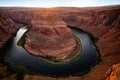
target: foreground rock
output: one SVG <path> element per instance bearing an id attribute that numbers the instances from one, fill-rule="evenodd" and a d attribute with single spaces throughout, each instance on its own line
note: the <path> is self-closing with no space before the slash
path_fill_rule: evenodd
<path id="1" fill-rule="evenodd" d="M 107 80 L 120 80 L 120 63 L 115 65 L 113 65 L 106 73 L 106 77 L 105 75 L 106 79 Z"/>
<path id="2" fill-rule="evenodd" d="M 66 27 L 66 23 L 59 18 L 54 12 L 48 11 L 40 12 L 38 11 L 33 13 L 33 17 L 31 21 L 31 26 L 32 26 L 27 34 L 26 38 L 25 49 L 31 54 L 37 56 L 49 58 L 63 59 L 67 57 L 75 48 L 76 47 L 76 43 L 73 37 L 70 29 Z"/>

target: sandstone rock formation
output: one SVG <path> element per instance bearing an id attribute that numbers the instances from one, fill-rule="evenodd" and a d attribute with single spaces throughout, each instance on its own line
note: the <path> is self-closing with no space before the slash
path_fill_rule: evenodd
<path id="1" fill-rule="evenodd" d="M 32 18 L 32 14 L 31 11 L 26 11 L 28 10 L 24 11 L 18 10 L 13 11 L 15 10 L 11 11 L 13 10 L 9 11 L 8 12 L 10 16 L 15 22 L 22 23 L 26 24 L 30 26 L 31 22 L 30 24 Z"/>
<path id="2" fill-rule="evenodd" d="M 90 32 L 95 36 L 99 38 L 99 41 L 97 43 L 98 49 L 99 49 L 102 60 L 102 62 L 100 64 L 96 65 L 94 69 L 81 80 L 91 80 L 89 79 L 96 80 L 105 80 L 104 75 L 108 68 L 114 64 L 119 63 L 120 63 L 120 6 L 111 6 L 113 7 L 108 7 L 90 8 L 81 8 L 83 9 L 74 8 L 74 9 L 72 8 L 70 12 L 68 8 L 68 11 L 67 12 L 65 8 L 63 8 L 62 11 L 57 10 L 59 11 L 58 15 L 69 25 L 71 25 L 75 26 L 80 27 L 80 28 Z M 71 20 L 75 18 L 69 18 L 71 17 L 75 17 L 76 20 Z"/>
<path id="3" fill-rule="evenodd" d="M 107 80 L 120 80 L 120 63 L 115 65 L 114 65 L 110 68 L 109 69 L 106 73 L 106 77 L 105 75 L 106 79 Z"/>
<path id="4" fill-rule="evenodd" d="M 10 79 L 13 80 L 13 77 L 16 75 L 12 74 L 13 75 L 9 74 L 8 75 L 8 71 L 7 66 L 3 60 L 2 59 L 1 55 L 3 54 L 1 48 L 2 50 L 2 48 L 8 39 L 13 36 L 13 35 L 16 31 L 16 25 L 12 19 L 11 19 L 7 13 L 0 9 L 0 80 L 6 80 Z"/>
<path id="5" fill-rule="evenodd" d="M 72 11 L 67 11 L 63 9 L 63 13 L 62 11 L 59 11 L 58 15 L 60 15 L 63 20 L 69 25 L 78 26 L 83 29 L 92 33 L 97 37 L 99 38 L 98 44 L 97 44 L 99 48 L 100 52 L 102 56 L 112 55 L 119 54 L 120 52 L 120 46 L 119 48 L 120 42 L 120 8 L 119 6 L 115 6 L 114 8 L 114 5 L 111 9 L 111 7 L 95 8 L 90 8 L 80 9 L 76 8 L 71 10 Z M 116 35 L 113 35 L 114 34 Z"/>
<path id="6" fill-rule="evenodd" d="M 1 29 L 0 30 L 3 31 L 4 31 L 9 34 L 13 33 L 15 30 L 15 24 L 11 18 L 4 12 L 1 11 L 0 14 L 0 27 Z"/>
<path id="7" fill-rule="evenodd" d="M 69 54 L 73 51 L 76 46 L 76 43 L 73 37 L 72 36 L 71 30 L 70 29 L 66 27 L 66 23 L 59 18 L 59 16 L 58 16 L 53 12 L 49 11 L 46 11 L 42 12 L 35 12 L 33 13 L 33 17 L 31 21 L 31 26 L 32 26 L 27 34 L 25 48 L 29 53 L 37 56 L 46 57 L 51 57 L 55 58 L 64 59 Z"/>
<path id="8" fill-rule="evenodd" d="M 53 78 L 49 77 L 49 78 L 43 76 L 29 75 L 25 75 L 25 79 L 23 80 L 29 80 L 27 79 L 36 80 L 42 79 L 55 80 L 96 80 L 105 80 L 105 74 L 108 69 L 109 68 L 114 64 L 120 63 L 120 7 L 119 5 L 117 6 L 104 7 L 90 8 L 63 8 L 65 7 L 57 8 L 52 8 L 61 19 L 58 21 L 56 19 L 56 23 L 53 24 L 57 26 L 58 26 L 59 23 L 57 22 L 60 22 L 64 25 L 61 26 L 65 26 L 66 24 L 76 26 L 80 27 L 80 28 L 88 31 L 95 35 L 95 36 L 99 38 L 99 40 L 97 43 L 98 49 L 100 50 L 100 54 L 102 59 L 102 61 L 93 68 L 92 69 L 89 73 L 84 75 L 84 76 L 71 77 L 61 78 Z M 57 43 L 58 42 L 60 37 L 57 37 L 58 35 L 56 31 L 60 31 L 55 29 L 58 28 L 50 24 L 51 22 L 48 25 L 47 17 L 45 18 L 46 13 L 42 14 L 40 13 L 44 11 L 42 8 L 42 10 L 38 8 L 37 9 L 19 8 L 15 8 L 11 9 L 4 9 L 7 11 L 9 10 L 9 15 L 12 16 L 10 17 L 19 21 L 25 21 L 23 22 L 28 23 L 32 26 L 29 32 L 27 33 L 26 44 L 32 47 L 34 45 L 38 44 L 41 41 L 45 44 L 47 44 L 46 46 L 42 46 L 41 46 L 43 50 L 44 47 L 47 49 L 46 47 L 50 43 L 54 44 L 54 45 L 51 46 L 55 48 L 55 44 L 56 43 L 52 42 L 52 40 L 56 40 L 56 36 L 58 39 Z M 62 33 L 67 31 L 64 28 L 62 32 L 58 32 L 60 33 L 60 35 L 65 33 Z M 39 37 L 43 38 L 44 39 L 37 40 L 38 38 Z M 45 43 L 46 40 L 47 42 L 49 38 L 50 40 L 50 42 Z M 70 35 L 72 34 L 69 34 L 69 31 L 67 28 L 68 32 L 67 32 L 69 36 Z M 41 16 L 42 18 L 41 20 L 40 16 L 41 15 L 43 15 L 44 17 Z M 51 38 L 50 36 L 55 36 Z M 39 13 L 34 13 L 34 12 L 38 12 Z M 63 23 L 64 20 L 66 23 L 65 25 L 64 21 Z M 18 12 L 17 13 L 17 14 L 14 13 Z M 23 15 L 27 14 L 26 15 L 26 16 Z M 50 17 L 49 21 L 51 19 Z M 50 28 L 48 27 L 49 25 L 50 27 Z M 62 40 L 64 38 L 63 36 Z M 40 28 L 39 30 L 37 29 Z M 29 44 L 32 44 L 32 46 L 31 45 Z M 71 37 L 70 39 L 72 39 Z M 48 53 L 47 55 L 49 55 Z M 35 36 L 32 36 L 33 35 Z"/>
<path id="9" fill-rule="evenodd" d="M 76 8 L 57 8 L 55 9 L 57 13 L 68 25 L 77 26 L 85 30 L 90 32 L 94 35 L 99 38 L 99 41 L 97 43 L 98 49 L 100 50 L 100 54 L 102 59 L 102 62 L 99 64 L 94 67 L 96 68 L 93 68 L 91 72 L 90 72 L 84 76 L 79 77 L 75 77 L 76 80 L 105 80 L 105 74 L 108 68 L 112 66 L 113 64 L 120 63 L 120 6 L 112 6 L 114 7 L 110 7 L 92 8 L 82 8 L 84 9 Z M 68 77 L 70 78 L 65 78 L 66 80 L 73 79 L 72 77 Z M 37 77 L 38 79 L 40 78 L 38 77 Z M 44 78 L 46 79 L 45 76 Z M 34 80 L 34 78 L 32 79 Z M 58 78 L 57 80 L 59 80 Z"/>
<path id="10" fill-rule="evenodd" d="M 2 42 L 6 41 L 16 30 L 15 27 L 16 27 L 14 22 L 13 21 L 4 11 L 0 10 L 0 46 L 2 46 Z"/>

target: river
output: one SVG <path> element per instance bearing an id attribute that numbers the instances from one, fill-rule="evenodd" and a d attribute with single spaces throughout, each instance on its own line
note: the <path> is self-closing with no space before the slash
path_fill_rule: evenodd
<path id="1" fill-rule="evenodd" d="M 77 36 L 80 40 L 82 45 L 82 52 L 79 54 L 82 54 L 75 59 L 71 61 L 70 62 L 57 64 L 51 63 L 48 61 L 42 58 L 31 55 L 22 47 L 17 45 L 18 40 L 22 37 L 23 33 L 24 35 L 25 33 L 28 29 L 24 28 L 20 28 L 17 33 L 15 37 L 10 41 L 9 41 L 7 45 L 5 45 L 6 49 L 5 48 L 5 53 L 4 57 L 5 61 L 10 63 L 16 66 L 23 66 L 28 70 L 31 72 L 39 73 L 41 74 L 48 75 L 52 75 L 61 76 L 83 72 L 89 69 L 92 65 L 96 63 L 97 57 L 97 55 L 95 49 L 93 45 L 93 43 L 90 38 L 85 32 L 78 28 L 72 28 L 71 26 L 72 33 Z"/>

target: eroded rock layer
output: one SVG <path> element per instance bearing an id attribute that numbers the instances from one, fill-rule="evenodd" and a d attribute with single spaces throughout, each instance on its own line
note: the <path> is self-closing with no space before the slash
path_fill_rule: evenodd
<path id="1" fill-rule="evenodd" d="M 27 34 L 26 39 L 25 49 L 32 54 L 37 56 L 48 57 L 53 57 L 63 59 L 69 54 L 73 51 L 76 45 L 76 43 L 73 37 L 70 29 L 66 27 L 66 23 L 59 18 L 59 16 L 57 16 L 54 12 L 46 11 L 44 12 L 35 12 L 33 13 L 33 17 L 31 21 L 31 26 L 32 26 Z"/>
<path id="2" fill-rule="evenodd" d="M 99 49 L 102 56 L 105 56 L 116 55 L 120 53 L 120 6 L 115 6 L 111 7 L 91 8 L 80 8 L 82 9 L 76 8 L 71 8 L 71 11 L 69 10 L 70 8 L 68 8 L 68 10 L 65 8 L 55 9 L 59 11 L 59 13 L 58 13 L 65 22 L 69 25 L 76 26 L 81 28 L 92 33 L 95 36 L 99 38 L 99 40 L 97 44 Z M 62 11 L 59 10 L 63 9 L 62 10 Z"/>
<path id="3" fill-rule="evenodd" d="M 106 80 L 120 80 L 120 63 L 118 64 L 113 65 L 111 68 L 110 67 L 106 73 L 105 78 L 106 76 Z"/>
<path id="4" fill-rule="evenodd" d="M 11 79 L 12 80 L 14 75 L 14 77 L 18 74 L 8 74 L 8 68 L 6 63 L 2 60 L 3 58 L 1 55 L 3 55 L 3 50 L 2 50 L 5 44 L 13 35 L 13 33 L 14 35 L 17 29 L 17 26 L 16 25 L 18 24 L 14 23 L 14 22 L 6 12 L 0 9 L 0 76 L 0 80 L 6 80 Z"/>
<path id="5" fill-rule="evenodd" d="M 99 38 L 99 41 L 97 43 L 98 49 L 99 49 L 102 60 L 103 61 L 99 64 L 95 66 L 91 72 L 80 79 L 75 79 L 78 80 L 105 80 L 105 74 L 108 68 L 112 66 L 114 64 L 120 63 L 120 6 L 115 6 L 109 7 L 110 6 L 106 7 L 90 8 L 80 8 L 82 9 L 76 8 L 60 8 L 56 9 L 60 12 L 58 13 L 65 22 L 69 25 L 71 25 L 79 27 L 91 33 L 95 36 Z M 61 10 L 63 11 L 60 11 Z"/>
<path id="6" fill-rule="evenodd" d="M 6 41 L 9 37 L 10 39 L 10 35 L 11 37 L 14 32 L 15 34 L 16 29 L 15 27 L 16 27 L 14 22 L 13 21 L 4 11 L 0 10 L 0 48 L 3 44 L 5 40 Z"/>

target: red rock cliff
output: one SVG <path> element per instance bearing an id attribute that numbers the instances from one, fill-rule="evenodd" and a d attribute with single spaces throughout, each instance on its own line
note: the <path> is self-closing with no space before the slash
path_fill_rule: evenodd
<path id="1" fill-rule="evenodd" d="M 120 63 L 118 64 L 113 65 L 111 68 L 110 67 L 106 73 L 105 78 L 106 76 L 106 80 L 120 80 Z"/>
<path id="2" fill-rule="evenodd" d="M 76 43 L 72 36 L 71 30 L 70 29 L 66 27 L 66 23 L 59 18 L 59 16 L 58 16 L 53 12 L 47 11 L 41 12 L 37 11 L 33 13 L 33 17 L 31 21 L 31 24 L 32 26 L 27 34 L 26 40 L 25 49 L 32 54 L 38 56 L 47 57 L 47 56 L 59 58 L 64 58 L 73 51 L 76 45 Z"/>
<path id="3" fill-rule="evenodd" d="M 12 11 L 8 11 L 9 14 L 12 19 L 17 22 L 26 23 L 29 25 L 32 24 L 30 23 L 32 18 L 32 14 L 31 11 L 25 10 L 27 11 L 21 10 L 12 10 L 14 11 L 10 10 Z"/>
<path id="4" fill-rule="evenodd" d="M 79 26 L 80 28 L 90 32 L 94 35 L 99 38 L 99 41 L 97 43 L 98 49 L 99 49 L 102 60 L 102 62 L 96 66 L 95 67 L 91 72 L 82 79 L 80 80 L 105 80 L 105 74 L 108 68 L 114 64 L 119 63 L 120 63 L 120 6 L 110 6 L 112 7 L 107 7 L 89 8 L 67 8 L 69 9 L 64 8 L 63 7 L 61 12 L 58 8 L 58 14 L 67 24 L 75 26 Z"/>
<path id="5" fill-rule="evenodd" d="M 59 13 L 58 14 L 68 25 L 79 26 L 79 27 L 92 33 L 96 36 L 99 37 L 98 46 L 100 50 L 102 56 L 112 55 L 119 54 L 120 52 L 120 46 L 119 48 L 120 42 L 120 7 L 118 6 L 114 6 L 116 7 L 109 7 L 93 8 L 68 8 L 68 12 L 64 7 L 62 10 L 63 11 L 59 11 L 59 9 L 56 9 Z M 72 10 L 69 10 L 70 9 Z"/>
<path id="6" fill-rule="evenodd" d="M 0 11 L 0 42 L 1 46 L 3 42 L 4 44 L 4 40 L 5 42 L 7 38 L 8 39 L 14 32 L 15 34 L 16 28 L 15 30 L 16 26 L 15 23 L 13 21 L 6 13 L 1 10 Z"/>

